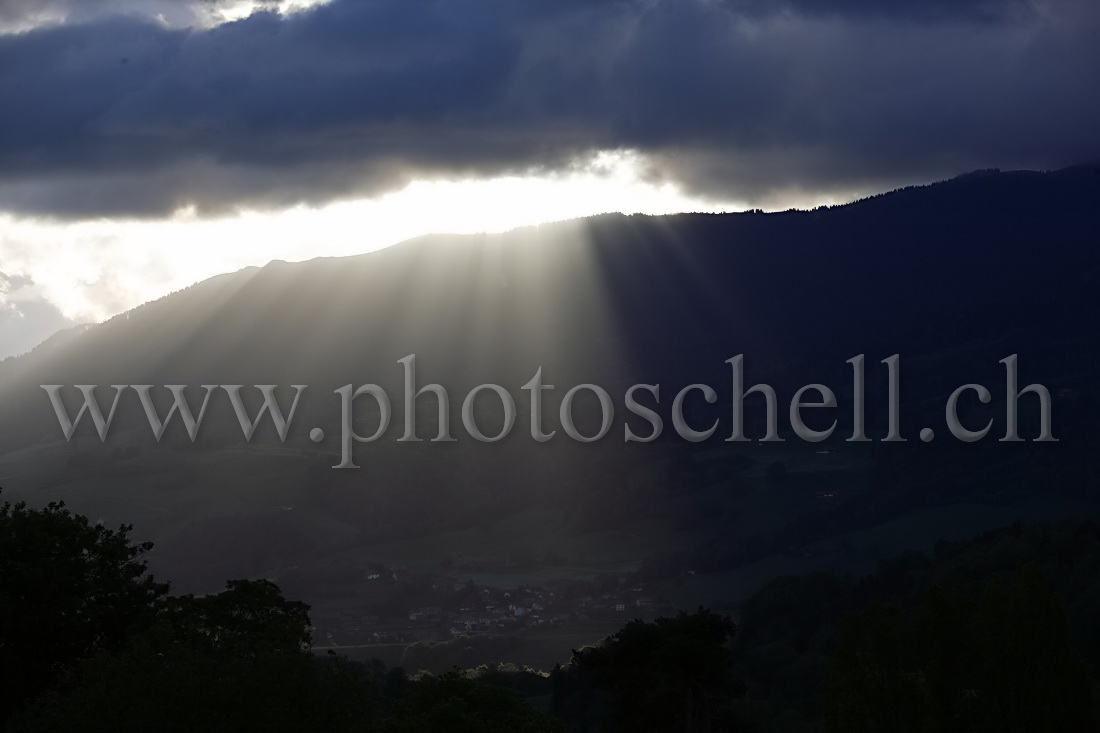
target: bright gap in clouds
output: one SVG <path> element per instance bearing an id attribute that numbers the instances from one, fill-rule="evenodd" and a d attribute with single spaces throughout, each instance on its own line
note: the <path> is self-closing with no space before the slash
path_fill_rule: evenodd
<path id="1" fill-rule="evenodd" d="M 206 219 L 184 212 L 163 221 L 102 220 L 62 223 L 0 215 L 0 272 L 21 285 L 0 290 L 0 314 L 23 319 L 21 334 L 30 329 L 31 305 L 51 304 L 72 322 L 97 322 L 211 276 L 278 259 L 296 261 L 321 256 L 350 255 L 373 251 L 425 233 L 499 232 L 522 226 L 610 212 L 662 214 L 686 211 L 715 211 L 744 209 L 734 202 L 716 204 L 687 197 L 673 185 L 647 182 L 641 174 L 641 162 L 633 153 L 600 153 L 588 165 L 569 173 L 517 176 L 475 181 L 422 181 L 377 199 L 336 203 L 319 208 L 297 207 L 281 212 L 244 212 L 228 218 Z M 25 335 L 19 344 L 9 338 L 0 318 L 0 358 L 27 350 Z M 56 320 L 43 324 L 39 342 L 57 329 Z"/>
<path id="2" fill-rule="evenodd" d="M 255 12 L 263 10 L 272 10 L 285 14 L 303 11 L 318 5 L 326 4 L 329 0 L 233 0 L 229 2 L 224 2 L 205 10 L 208 14 L 208 22 L 217 23 L 234 21 L 247 17 Z"/>

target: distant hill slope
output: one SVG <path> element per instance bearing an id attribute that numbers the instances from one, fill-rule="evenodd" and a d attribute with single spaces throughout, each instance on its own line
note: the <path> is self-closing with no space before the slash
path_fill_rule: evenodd
<path id="1" fill-rule="evenodd" d="M 491 235 L 423 237 L 363 256 L 282 262 L 216 277 L 0 363 L 0 452 L 40 446 L 0 471 L 0 485 L 20 496 L 98 501 L 87 513 L 146 519 L 153 533 L 209 549 L 209 565 L 237 550 L 209 539 L 235 532 L 201 524 L 212 517 L 243 516 L 272 537 L 295 537 L 242 569 L 258 573 L 342 545 L 456 532 L 528 512 L 550 529 L 541 541 L 551 545 L 588 532 L 669 530 L 670 542 L 692 543 L 692 522 L 705 522 L 698 540 L 726 536 L 735 511 L 746 531 L 774 537 L 754 550 L 719 539 L 711 554 L 743 559 L 792 542 L 782 531 L 806 533 L 805 541 L 875 524 L 930 499 L 926 496 L 850 510 L 843 520 L 813 504 L 817 488 L 899 486 L 920 472 L 878 444 L 825 470 L 812 460 L 790 480 L 804 495 L 772 500 L 761 459 L 745 475 L 762 497 L 727 509 L 730 476 L 727 420 L 711 441 L 691 445 L 670 435 L 653 446 L 623 446 L 623 391 L 633 383 L 660 384 L 662 412 L 687 383 L 711 383 L 728 404 L 729 357 L 744 353 L 748 384 L 766 380 L 780 391 L 782 425 L 793 389 L 808 382 L 825 382 L 845 400 L 851 378 L 846 358 L 867 354 L 869 435 L 884 435 L 884 357 L 902 354 L 907 451 L 922 448 L 914 433 L 932 417 L 942 421 L 943 400 L 960 383 L 1004 381 L 998 359 L 1019 352 L 1022 384 L 1038 380 L 1078 397 L 1095 393 L 1100 346 L 1095 324 L 1100 302 L 1100 166 L 1082 166 L 1054 172 L 983 172 L 815 211 L 650 217 L 608 215 Z M 284 454 L 240 453 L 241 435 L 226 405 L 219 407 L 201 448 L 181 454 L 182 430 L 174 424 L 165 446 L 142 457 L 74 458 L 96 443 L 89 423 L 80 427 L 81 445 L 48 446 L 62 436 L 42 384 L 99 384 L 106 405 L 112 384 L 309 384 Z M 557 405 L 567 387 L 596 383 L 610 391 L 618 409 L 611 434 L 595 446 L 573 443 L 561 434 L 544 446 L 529 439 L 525 384 L 540 366 L 555 391 L 547 396 L 547 427 L 558 428 Z M 334 388 L 375 381 L 389 389 L 395 413 L 387 440 L 357 449 L 367 467 L 358 472 L 332 471 L 339 414 Z M 452 444 L 398 444 L 403 418 L 400 358 L 416 353 L 419 384 L 441 382 L 451 393 Z M 495 447 L 473 442 L 460 425 L 461 399 L 474 384 L 506 385 L 520 406 L 514 435 Z M 987 449 L 977 447 L 949 464 L 979 474 L 993 464 Z M 124 399 L 117 428 L 147 434 L 137 401 Z M 1059 408 L 1062 431 L 1085 442 L 1088 420 Z M 688 412 L 696 426 L 723 417 L 695 394 Z M 420 436 L 434 436 L 432 400 L 422 401 Z M 593 403 L 581 401 L 578 423 L 591 433 Z M 314 425 L 325 428 L 326 440 L 316 446 L 306 436 Z M 272 429 L 263 428 L 258 443 L 275 445 Z M 788 444 L 783 450 L 814 453 L 811 446 Z M 490 394 L 478 409 L 495 415 Z M 793 455 L 768 458 L 801 466 Z"/>
<path id="2" fill-rule="evenodd" d="M 769 214 L 642 216 L 609 215 L 493 235 L 424 237 L 368 255 L 250 268 L 203 282 L 0 365 L 0 384 L 6 409 L 2 445 L 19 444 L 33 435 L 23 410 L 45 404 L 36 383 L 220 382 L 354 381 L 377 374 L 408 353 L 428 354 L 442 368 L 462 374 L 467 363 L 478 362 L 478 378 L 508 372 L 481 364 L 485 359 L 518 369 L 567 362 L 590 372 L 604 357 L 670 367 L 704 355 L 813 353 L 827 343 L 837 349 L 930 351 L 977 336 L 1041 329 L 1070 332 L 1089 321 L 1097 277 L 1100 218 L 1100 167 L 1078 167 L 1055 172 L 974 173 L 933 185 L 907 188 L 840 207 Z"/>

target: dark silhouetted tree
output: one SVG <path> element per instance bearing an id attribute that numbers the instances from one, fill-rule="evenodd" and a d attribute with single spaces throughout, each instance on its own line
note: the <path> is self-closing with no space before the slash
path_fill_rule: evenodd
<path id="1" fill-rule="evenodd" d="M 196 598 L 191 595 L 169 598 L 163 615 L 173 624 L 181 640 L 192 645 L 212 648 L 239 656 L 254 656 L 264 652 L 293 651 L 307 649 L 311 641 L 308 604 L 286 600 L 277 585 L 267 580 L 234 580 L 227 583 L 226 590 L 220 593 Z"/>
<path id="2" fill-rule="evenodd" d="M 439 675 L 428 675 L 412 683 L 408 694 L 393 707 L 389 716 L 383 720 L 381 730 L 385 733 L 564 733 L 561 723 L 537 712 L 514 691 L 469 677 L 459 670 Z"/>
<path id="3" fill-rule="evenodd" d="M 27 508 L 23 503 L 0 506 L 0 722 L 25 701 L 73 672 L 81 662 L 100 650 L 119 648 L 133 631 L 148 626 L 169 586 L 155 582 L 141 557 L 152 547 L 151 543 L 134 543 L 129 539 L 130 525 L 114 530 L 91 524 L 86 517 L 71 514 L 62 503 L 51 503 L 39 510 Z"/>
<path id="4" fill-rule="evenodd" d="M 1035 564 L 1028 564 L 1011 584 L 996 575 L 977 593 L 930 588 L 920 608 L 913 612 L 877 605 L 846 617 L 825 690 L 826 730 L 848 733 L 895 732 L 1002 732 L 1035 733 L 1095 730 L 1092 714 L 1092 683 L 1088 669 L 1074 645 L 1066 610 Z"/>
<path id="5" fill-rule="evenodd" d="M 660 618 L 653 622 L 632 621 L 599 645 L 575 651 L 572 663 L 590 675 L 592 685 L 609 696 L 610 712 L 608 723 L 612 730 L 638 733 L 683 731 L 687 733 L 727 730 L 732 726 L 732 703 L 744 694 L 744 686 L 732 673 L 733 656 L 729 644 L 737 628 L 731 619 L 700 608 L 694 615 L 682 612 L 675 618 Z"/>
<path id="6" fill-rule="evenodd" d="M 308 606 L 284 599 L 274 583 L 262 581 L 230 581 L 225 592 L 198 598 L 187 596 L 168 600 L 154 627 L 131 638 L 123 649 L 100 652 L 79 669 L 71 682 L 37 698 L 14 722 L 15 731 L 52 731 L 111 732 L 120 730 L 179 731 L 360 731 L 372 729 L 377 696 L 365 674 L 340 659 L 317 661 L 305 646 L 309 638 Z"/>

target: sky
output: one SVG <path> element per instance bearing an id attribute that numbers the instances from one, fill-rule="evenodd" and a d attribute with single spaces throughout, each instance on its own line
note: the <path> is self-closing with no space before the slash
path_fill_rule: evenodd
<path id="1" fill-rule="evenodd" d="M 200 0 L 0 0 L 0 358 L 25 351 L 61 327 L 105 318 L 214 274 L 268 262 L 364 252 L 424 233 L 492 231 L 609 211 L 660 213 L 816 206 L 986 167 L 1050 169 L 1100 159 L 1100 4 L 1094 0 L 300 0 L 291 3 Z"/>

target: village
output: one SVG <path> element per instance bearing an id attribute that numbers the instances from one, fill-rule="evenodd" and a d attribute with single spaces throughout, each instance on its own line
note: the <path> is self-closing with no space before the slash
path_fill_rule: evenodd
<path id="1" fill-rule="evenodd" d="M 495 587 L 436 573 L 410 573 L 401 566 L 394 568 L 375 563 L 365 571 L 362 583 L 364 592 L 354 601 L 347 599 L 338 604 L 317 604 L 312 613 L 314 644 L 318 646 L 344 646 L 441 641 L 464 635 L 520 634 L 541 629 L 626 621 L 676 613 L 673 605 L 634 575 L 604 574 L 590 580 L 555 580 L 542 585 L 525 584 L 510 588 Z"/>

